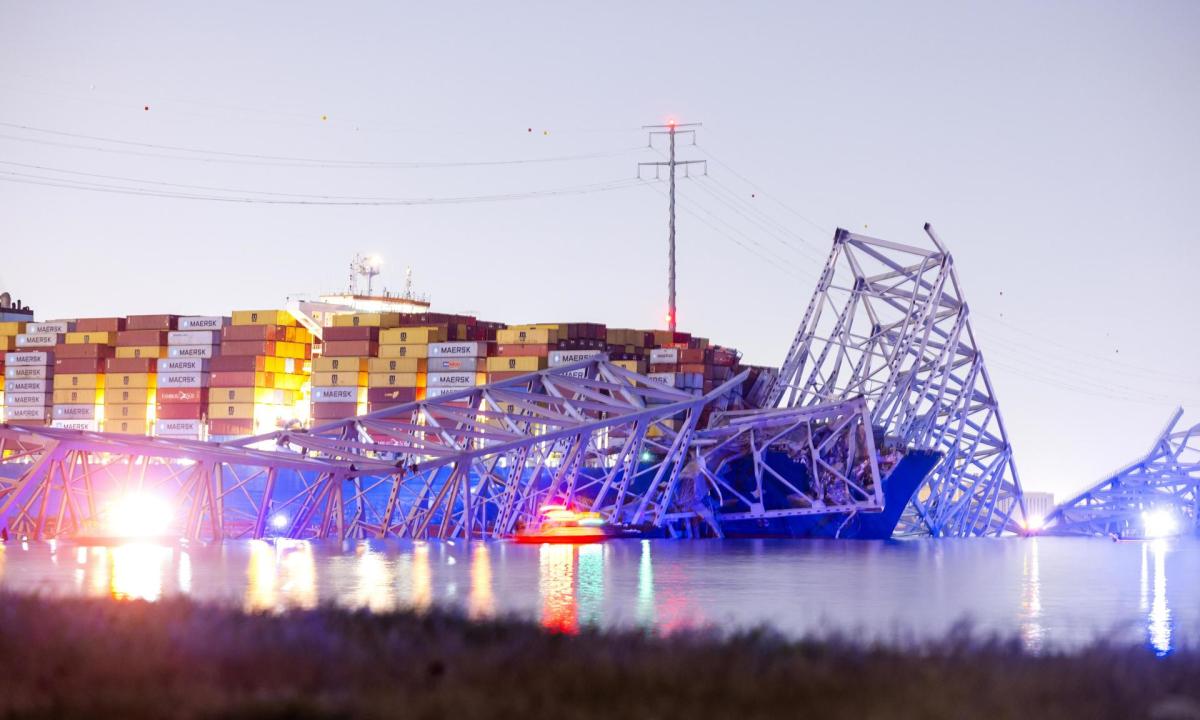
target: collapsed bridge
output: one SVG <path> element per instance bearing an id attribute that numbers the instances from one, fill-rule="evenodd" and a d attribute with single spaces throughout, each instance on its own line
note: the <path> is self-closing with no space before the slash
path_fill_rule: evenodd
<path id="1" fill-rule="evenodd" d="M 87 535 L 118 497 L 147 492 L 169 500 L 173 532 L 199 541 L 279 535 L 296 538 L 499 538 L 534 520 L 540 504 L 557 499 L 597 512 L 613 524 L 674 537 L 718 536 L 831 517 L 827 536 L 891 511 L 905 533 L 966 536 L 1012 532 L 1023 513 L 1020 486 L 993 389 L 972 331 L 951 257 L 931 231 L 932 249 L 906 246 L 838 230 L 831 254 L 779 376 L 765 374 L 751 386 L 744 373 L 703 394 L 670 388 L 599 357 L 308 429 L 292 429 L 220 443 L 0 425 L 0 525 L 29 538 Z M 898 456 L 929 458 L 906 493 L 889 499 L 886 479 L 906 465 Z"/>

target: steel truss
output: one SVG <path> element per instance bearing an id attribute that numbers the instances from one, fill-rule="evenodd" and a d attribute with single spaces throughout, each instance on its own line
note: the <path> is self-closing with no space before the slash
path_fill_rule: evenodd
<path id="1" fill-rule="evenodd" d="M 1042 533 L 1058 535 L 1125 535 L 1140 532 L 1145 512 L 1166 510 L 1177 516 L 1180 531 L 1200 532 L 1200 423 L 1184 428 L 1178 427 L 1184 410 L 1177 409 L 1147 455 L 1112 474 L 1093 487 L 1057 507 L 1046 519 Z"/>
<path id="2" fill-rule="evenodd" d="M 721 519 L 765 518 L 833 511 L 870 512 L 883 508 L 867 405 L 859 400 L 789 411 L 741 412 L 745 372 L 703 396 L 672 388 L 598 358 L 312 428 L 282 431 L 221 444 L 0 425 L 0 524 L 33 539 L 84 533 L 102 520 L 107 504 L 131 493 L 150 493 L 169 500 L 176 532 L 192 539 L 257 538 L 275 534 L 296 538 L 416 538 L 503 537 L 533 519 L 540 504 L 555 500 L 602 513 L 610 522 L 660 530 L 671 535 L 720 534 Z M 770 449 L 799 458 L 807 470 L 802 481 L 771 466 Z M 724 476 L 725 465 L 738 456 L 752 462 L 750 485 Z"/>
<path id="3" fill-rule="evenodd" d="M 861 396 L 868 400 L 873 425 L 911 448 L 940 451 L 944 458 L 914 497 L 897 532 L 953 536 L 993 535 L 1016 530 L 1025 512 L 1019 479 L 996 396 L 974 333 L 952 258 L 927 223 L 925 230 L 935 247 L 927 249 L 882 240 L 838 229 L 826 264 L 782 368 L 766 396 L 766 406 L 800 408 Z"/>

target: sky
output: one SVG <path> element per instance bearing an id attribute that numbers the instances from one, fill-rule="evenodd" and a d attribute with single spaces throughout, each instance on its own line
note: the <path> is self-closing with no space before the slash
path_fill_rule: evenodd
<path id="1" fill-rule="evenodd" d="M 666 185 L 637 163 L 663 160 L 661 137 L 649 148 L 644 124 L 700 122 L 694 139 L 680 137 L 679 158 L 709 161 L 678 185 L 678 287 L 680 328 L 741 349 L 748 362 L 779 365 L 807 305 L 836 227 L 904 243 L 926 244 L 922 226 L 929 221 L 952 253 L 1026 488 L 1070 495 L 1145 453 L 1177 405 L 1200 422 L 1200 342 L 1196 322 L 1200 191 L 1200 7 L 1196 2 L 614 3 L 69 3 L 0 1 L 0 285 L 37 309 L 39 319 L 163 312 L 203 314 L 280 306 L 288 296 L 343 289 L 356 251 L 383 257 L 382 285 L 399 290 L 407 266 L 436 311 L 467 312 L 510 323 L 576 320 L 639 327 L 661 326 L 666 306 Z"/>

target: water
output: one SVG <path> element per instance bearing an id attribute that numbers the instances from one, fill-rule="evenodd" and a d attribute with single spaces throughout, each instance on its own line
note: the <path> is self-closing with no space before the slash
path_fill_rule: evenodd
<path id="1" fill-rule="evenodd" d="M 89 549 L 61 543 L 0 545 L 0 587 L 16 591 L 154 599 L 179 593 L 259 609 L 308 607 L 327 602 L 377 610 L 452 605 L 475 617 L 516 614 L 558 630 L 573 631 L 584 625 L 645 626 L 667 631 L 706 624 L 728 628 L 766 624 L 792 635 L 835 630 L 871 638 L 937 637 L 966 618 L 980 631 L 1018 637 L 1031 650 L 1075 646 L 1100 638 L 1144 644 L 1161 655 L 1200 639 L 1200 538 L 1120 544 L 1096 538 L 864 541 L 617 541 L 591 546 L 522 546 L 505 543 L 376 543 L 322 544 L 292 541 L 246 541 L 207 547 L 173 548 L 140 545 Z"/>

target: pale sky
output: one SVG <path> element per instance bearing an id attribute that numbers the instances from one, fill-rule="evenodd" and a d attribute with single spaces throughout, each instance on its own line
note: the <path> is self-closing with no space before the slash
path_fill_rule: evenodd
<path id="1" fill-rule="evenodd" d="M 741 349 L 751 363 L 780 364 L 838 226 L 905 243 L 923 243 L 922 223 L 931 221 L 954 255 L 1026 486 L 1067 495 L 1145 452 L 1176 404 L 1200 422 L 1200 346 L 1195 318 L 1200 159 L 1200 4 L 1194 2 L 612 3 L 585 6 L 562 3 L 72 3 L 3 1 L 0 12 L 0 286 L 36 307 L 39 319 L 157 312 L 216 313 L 281 305 L 286 295 L 342 288 L 354 252 L 377 252 L 385 258 L 384 284 L 399 289 L 407 265 L 438 311 L 467 311 L 508 323 L 586 319 L 619 326 L 661 326 L 666 302 L 666 201 L 659 186 L 631 183 L 638 162 L 661 160 L 639 127 L 672 118 L 703 123 L 696 147 L 681 147 L 681 158 L 710 159 L 708 176 L 679 183 L 679 302 L 681 327 Z M 611 185 L 611 190 L 480 203 L 364 206 L 253 204 L 148 196 L 144 192 L 281 200 L 307 196 L 449 198 Z M 62 183 L 141 189 L 134 195 L 47 186 Z M 211 151 L 196 153 L 113 141 Z M 555 158 L 553 162 L 479 164 Z"/>

